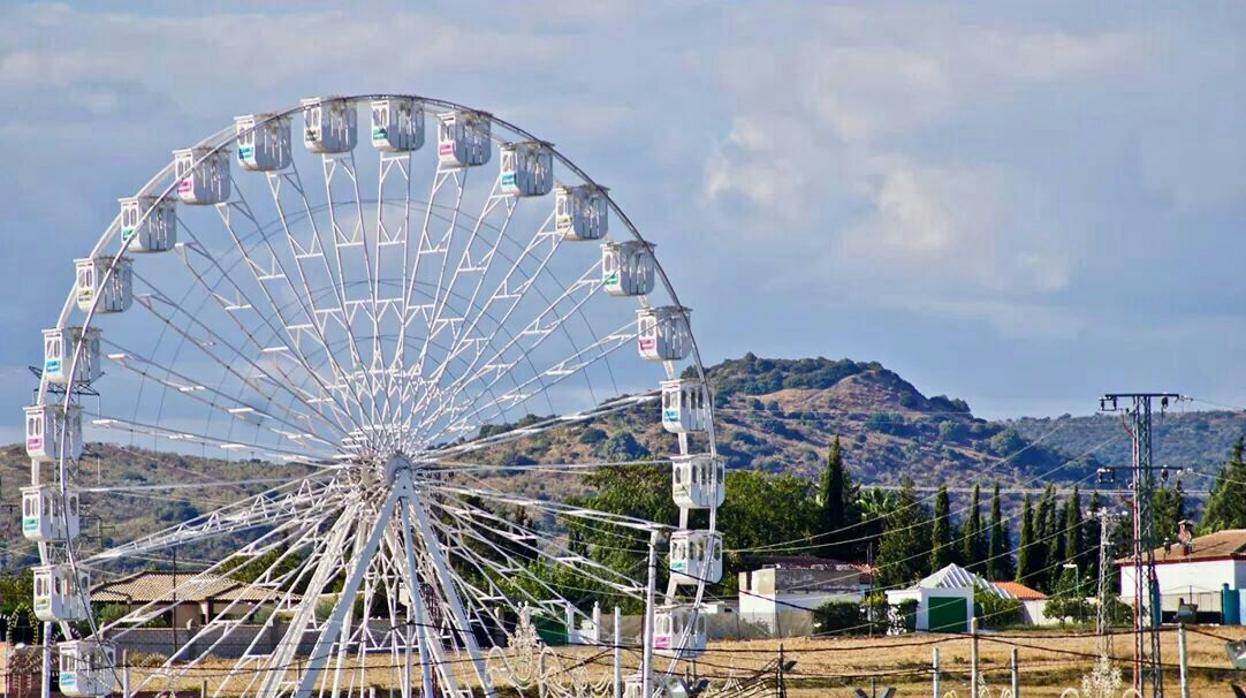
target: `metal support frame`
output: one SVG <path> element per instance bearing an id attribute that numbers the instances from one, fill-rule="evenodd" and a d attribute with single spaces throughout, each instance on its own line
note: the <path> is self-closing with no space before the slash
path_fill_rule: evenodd
<path id="1" fill-rule="evenodd" d="M 1143 695 L 1150 684 L 1154 698 L 1163 698 L 1164 692 L 1160 629 L 1161 619 L 1160 599 L 1154 552 L 1157 540 L 1154 525 L 1153 499 L 1155 487 L 1155 470 L 1159 469 L 1153 462 L 1153 442 L 1152 435 L 1153 403 L 1158 400 L 1163 411 L 1171 401 L 1181 400 L 1179 393 L 1107 393 L 1100 401 L 1101 411 L 1118 411 L 1120 401 L 1128 401 L 1131 406 L 1124 409 L 1125 427 L 1131 438 L 1132 452 L 1130 471 L 1132 484 L 1134 599 L 1134 659 L 1133 688 Z"/>

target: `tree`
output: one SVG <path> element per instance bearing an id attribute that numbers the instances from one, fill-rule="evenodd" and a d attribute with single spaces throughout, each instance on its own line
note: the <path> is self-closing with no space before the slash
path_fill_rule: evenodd
<path id="1" fill-rule="evenodd" d="M 1199 526 L 1200 533 L 1204 534 L 1227 529 L 1246 528 L 1246 462 L 1243 458 L 1244 445 L 1243 438 L 1239 437 L 1232 449 L 1229 461 L 1222 466 L 1216 477 Z"/>
<path id="2" fill-rule="evenodd" d="M 926 508 L 919 502 L 912 480 L 906 476 L 902 481 L 895 508 L 885 519 L 885 529 L 880 541 L 876 560 L 877 580 L 882 587 L 898 587 L 915 581 L 927 573 L 928 553 L 931 536 L 930 522 Z"/>
<path id="3" fill-rule="evenodd" d="M 1039 499 L 1035 509 L 1030 534 L 1029 558 L 1030 568 L 1026 583 L 1044 591 L 1050 590 L 1049 575 L 1054 579 L 1053 564 L 1057 564 L 1055 554 L 1058 537 L 1055 492 L 1054 485 L 1049 483 Z"/>
<path id="4" fill-rule="evenodd" d="M 987 565 L 988 575 L 992 581 L 1001 581 L 1013 578 L 1013 562 L 1009 552 L 1010 548 L 1010 538 L 1007 525 L 1003 518 L 1002 513 L 1000 494 L 1000 484 L 995 482 L 993 492 L 991 514 L 991 524 L 989 540 Z"/>
<path id="5" fill-rule="evenodd" d="M 877 547 L 877 539 L 881 536 L 885 526 L 886 517 L 896 508 L 897 496 L 895 491 L 875 487 L 861 490 L 857 495 L 855 502 L 855 507 L 861 517 L 857 538 L 865 540 L 867 546 Z"/>
<path id="6" fill-rule="evenodd" d="M 932 531 L 930 561 L 930 568 L 932 572 L 940 569 L 956 561 L 956 549 L 953 543 L 954 535 L 950 512 L 950 502 L 946 485 L 942 485 L 939 489 L 936 499 L 935 509 L 931 527 Z"/>
<path id="7" fill-rule="evenodd" d="M 807 537 L 817 528 L 819 512 L 808 480 L 790 475 L 771 475 L 761 471 L 739 470 L 727 473 L 726 486 L 727 496 L 717 515 L 719 528 L 724 532 L 724 547 L 729 550 L 752 549 Z M 669 501 L 669 483 L 665 496 Z"/>
<path id="8" fill-rule="evenodd" d="M 1036 556 L 1036 545 L 1034 544 L 1036 515 L 1029 494 L 1026 494 L 1024 501 L 1020 537 L 1017 552 L 1017 560 L 1016 581 L 1023 583 L 1032 584 L 1038 570 Z"/>
<path id="9" fill-rule="evenodd" d="M 1154 490 L 1152 502 L 1155 536 L 1158 543 L 1171 542 L 1177 539 L 1179 528 L 1179 523 L 1187 518 L 1187 514 L 1185 506 L 1185 493 L 1179 481 L 1173 488 L 1163 487 Z"/>
<path id="10" fill-rule="evenodd" d="M 1086 548 L 1086 541 L 1079 489 L 1076 485 L 1071 495 L 1066 499 L 1063 513 L 1064 533 L 1064 561 L 1078 565 L 1079 569 L 1088 569 L 1089 567 L 1085 552 Z"/>
<path id="11" fill-rule="evenodd" d="M 971 506 L 962 528 L 960 557 L 967 568 L 979 574 L 984 574 L 983 563 L 987 553 L 980 509 L 980 486 L 975 484 L 972 495 Z"/>
<path id="12" fill-rule="evenodd" d="M 1055 585 L 1054 594 L 1049 600 L 1044 611 L 1048 616 L 1058 618 L 1063 626 L 1066 619 L 1070 619 L 1076 622 L 1084 622 L 1090 617 L 1091 608 L 1085 597 L 1085 590 L 1079 578 L 1076 566 L 1068 566 L 1063 568 L 1061 573 Z"/>
<path id="13" fill-rule="evenodd" d="M 856 504 L 856 488 L 845 468 L 840 440 L 837 435 L 828 452 L 826 466 L 823 471 L 818 491 L 819 529 L 823 544 L 830 544 L 836 541 L 859 537 L 859 531 L 844 529 L 854 525 L 858 520 Z M 826 555 L 833 558 L 855 558 L 862 546 L 836 543 L 822 548 Z"/>

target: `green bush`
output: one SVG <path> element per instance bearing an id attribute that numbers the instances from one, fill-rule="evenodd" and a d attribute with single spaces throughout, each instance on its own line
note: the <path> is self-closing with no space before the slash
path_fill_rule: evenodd
<path id="1" fill-rule="evenodd" d="M 869 630 L 865 621 L 862 605 L 854 602 L 838 601 L 828 601 L 813 611 L 814 628 L 818 635 L 835 634 L 860 634 Z"/>
<path id="2" fill-rule="evenodd" d="M 1024 606 L 1020 600 L 1003 598 L 991 592 L 979 589 L 975 593 L 975 616 L 982 627 L 991 628 L 1001 628 L 1017 625 L 1024 623 Z"/>

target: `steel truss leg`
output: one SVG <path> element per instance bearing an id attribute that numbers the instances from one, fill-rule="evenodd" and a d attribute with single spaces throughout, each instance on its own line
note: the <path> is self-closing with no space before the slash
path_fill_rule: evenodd
<path id="1" fill-rule="evenodd" d="M 330 617 L 323 627 L 309 658 L 308 668 L 301 678 L 294 694 L 296 698 L 309 698 L 315 686 L 316 681 L 328 660 L 332 646 L 339 636 L 345 615 L 353 606 L 355 596 L 392 516 L 402 488 L 396 485 L 390 492 L 378 513 L 363 549 L 353 562 L 348 576 Z"/>

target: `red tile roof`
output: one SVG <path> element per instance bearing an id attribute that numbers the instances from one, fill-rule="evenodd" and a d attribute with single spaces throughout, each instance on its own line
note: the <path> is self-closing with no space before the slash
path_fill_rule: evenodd
<path id="1" fill-rule="evenodd" d="M 1032 600 L 1043 600 L 1048 598 L 1045 594 L 1018 582 L 1006 581 L 993 582 L 994 586 L 1001 590 L 1008 597 L 1023 601 Z"/>

